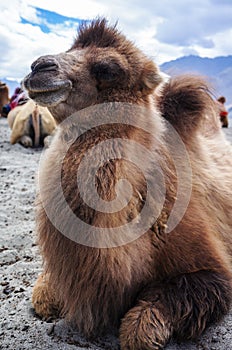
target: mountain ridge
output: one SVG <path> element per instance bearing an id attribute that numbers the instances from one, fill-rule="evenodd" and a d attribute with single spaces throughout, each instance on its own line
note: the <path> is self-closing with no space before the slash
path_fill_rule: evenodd
<path id="1" fill-rule="evenodd" d="M 227 104 L 232 104 L 232 55 L 224 56 L 220 56 L 213 58 L 203 57 L 192 55 L 184 56 L 168 62 L 166 62 L 160 65 L 161 71 L 171 76 L 175 76 L 179 74 L 184 74 L 188 73 L 193 74 L 198 74 L 206 77 L 209 81 L 214 86 L 215 90 L 215 97 L 222 95 L 226 96 Z"/>

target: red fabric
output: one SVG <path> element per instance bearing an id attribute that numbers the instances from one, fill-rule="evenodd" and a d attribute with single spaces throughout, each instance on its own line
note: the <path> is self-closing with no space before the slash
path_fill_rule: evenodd
<path id="1" fill-rule="evenodd" d="M 226 117 L 228 114 L 228 112 L 226 111 L 221 111 L 220 114 L 221 117 Z"/>
<path id="2" fill-rule="evenodd" d="M 22 91 L 22 92 L 15 96 L 13 96 L 12 100 L 11 98 L 10 107 L 11 109 L 15 108 L 19 103 L 19 102 L 27 99 L 27 97 L 26 92 Z"/>

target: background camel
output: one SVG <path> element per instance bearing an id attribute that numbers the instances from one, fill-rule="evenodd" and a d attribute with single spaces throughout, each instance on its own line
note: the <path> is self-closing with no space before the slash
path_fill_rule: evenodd
<path id="1" fill-rule="evenodd" d="M 4 83 L 0 81 L 0 114 L 1 116 L 2 109 L 4 105 L 8 104 L 10 99 L 9 98 L 9 90 L 8 86 Z"/>
<path id="2" fill-rule="evenodd" d="M 32 73 L 25 78 L 24 83 L 31 97 L 40 104 L 48 107 L 60 125 L 58 133 L 47 153 L 40 171 L 40 183 L 37 205 L 37 229 L 39 242 L 45 263 L 44 272 L 39 278 L 33 291 L 33 304 L 37 313 L 44 317 L 59 313 L 72 321 L 81 333 L 92 337 L 112 327 L 118 327 L 121 349 L 161 349 L 173 335 L 179 340 L 195 338 L 200 335 L 209 324 L 219 320 L 229 309 L 231 301 L 231 232 L 232 222 L 230 213 L 232 209 L 231 188 L 231 151 L 222 135 L 215 111 L 215 104 L 210 95 L 206 83 L 198 78 L 184 77 L 172 79 L 157 91 L 162 80 L 156 65 L 113 27 L 108 27 L 105 20 L 98 20 L 88 25 L 82 26 L 72 47 L 65 54 L 42 56 L 32 64 Z M 178 191 L 179 169 L 185 177 L 190 170 L 178 150 L 181 142 L 172 145 L 170 123 L 179 132 L 190 157 L 192 177 L 184 183 L 186 190 L 192 187 L 189 203 L 184 208 L 184 215 L 169 232 L 169 220 L 180 198 Z M 130 199 L 125 187 L 120 193 L 120 201 L 127 204 L 115 212 L 96 210 L 90 206 L 94 201 L 94 191 L 87 188 L 81 194 L 78 178 L 80 184 L 89 183 L 90 176 L 94 174 L 94 184 L 101 199 L 109 204 L 116 199 L 116 188 L 119 180 L 126 179 L 131 185 Z M 136 229 L 140 224 L 145 203 L 150 211 L 147 231 L 138 235 Z M 80 220 L 88 225 L 89 231 L 83 232 L 70 216 L 70 209 Z M 106 118 L 105 123 L 88 128 L 94 121 L 101 120 L 102 114 Z M 107 143 L 97 154 L 93 153 L 96 144 Z M 127 159 L 138 160 L 144 167 L 144 171 Z M 88 154 L 92 157 L 87 167 L 81 167 Z M 119 228 L 118 235 L 111 237 L 112 228 Z M 134 230 L 128 229 L 128 223 L 134 223 Z M 156 213 L 155 220 L 151 220 L 152 212 Z M 142 154 L 137 147 L 137 142 L 141 145 Z M 159 181 L 162 172 L 164 181 Z M 83 195 L 89 202 L 83 202 Z"/>
<path id="3" fill-rule="evenodd" d="M 229 121 L 228 114 L 229 114 L 225 106 L 226 100 L 227 99 L 223 96 L 220 96 L 216 101 L 217 109 L 218 107 L 218 112 L 220 119 L 222 127 L 228 127 L 229 125 Z"/>
<path id="4" fill-rule="evenodd" d="M 9 112 L 7 119 L 8 119 L 8 123 L 12 131 L 10 140 L 11 144 L 20 143 L 26 147 L 35 147 L 47 145 L 50 143 L 49 138 L 54 131 L 56 127 L 56 123 L 54 119 L 48 109 L 44 107 L 38 106 L 30 99 L 27 103 L 16 107 Z"/>

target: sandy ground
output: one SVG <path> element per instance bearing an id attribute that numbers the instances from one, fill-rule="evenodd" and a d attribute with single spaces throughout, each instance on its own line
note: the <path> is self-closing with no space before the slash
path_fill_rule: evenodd
<path id="1" fill-rule="evenodd" d="M 6 119 L 0 118 L 0 241 L 0 300 L 0 349 L 17 350 L 39 349 L 44 350 L 52 349 L 57 350 L 86 349 L 119 349 L 117 339 L 109 336 L 92 343 L 80 337 L 75 331 L 70 329 L 62 320 L 45 322 L 35 316 L 30 302 L 32 287 L 41 269 L 41 261 L 35 241 L 34 232 L 34 218 L 33 205 L 35 194 L 35 176 L 41 153 L 37 150 L 26 149 L 19 145 L 10 146 L 9 139 L 10 132 Z M 167 350 L 227 350 L 232 349 L 232 311 L 221 324 L 212 326 L 203 336 L 194 343 L 187 343 L 180 345 L 173 343 L 168 344 Z M 224 131 L 232 143 L 232 127 Z"/>

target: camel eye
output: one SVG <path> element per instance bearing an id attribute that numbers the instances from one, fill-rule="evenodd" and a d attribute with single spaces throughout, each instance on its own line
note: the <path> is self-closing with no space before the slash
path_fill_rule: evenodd
<path id="1" fill-rule="evenodd" d="M 94 64 L 91 68 L 91 73 L 95 78 L 97 81 L 99 85 L 99 87 L 104 88 L 112 86 L 117 82 L 117 84 L 125 81 L 126 73 L 125 71 L 118 63 L 110 61 L 111 62 L 99 62 Z"/>
<path id="2" fill-rule="evenodd" d="M 92 72 L 95 75 L 96 79 L 111 81 L 116 79 L 119 73 L 120 69 L 118 65 L 114 63 L 109 64 L 107 63 L 98 63 L 93 67 Z"/>

